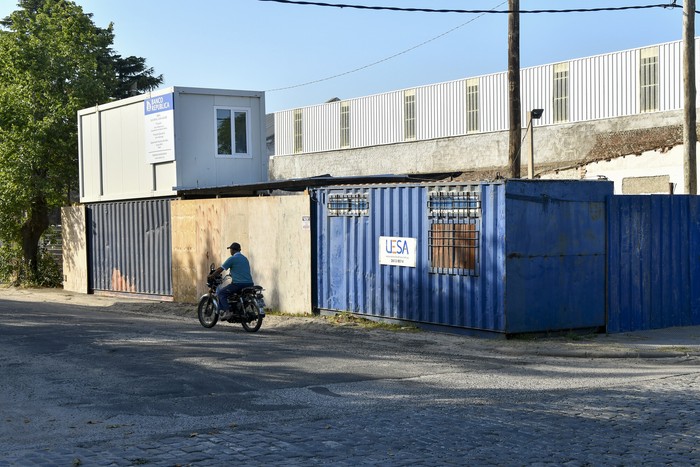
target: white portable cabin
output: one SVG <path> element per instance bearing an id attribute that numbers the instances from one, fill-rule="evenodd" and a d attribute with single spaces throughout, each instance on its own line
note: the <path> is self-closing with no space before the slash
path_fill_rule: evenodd
<path id="1" fill-rule="evenodd" d="M 176 87 L 171 87 L 78 111 L 80 190 L 80 201 L 84 203 L 174 196 L 178 189 L 206 188 L 259 182 L 268 180 L 268 159 L 265 136 L 265 105 L 264 92 Z"/>

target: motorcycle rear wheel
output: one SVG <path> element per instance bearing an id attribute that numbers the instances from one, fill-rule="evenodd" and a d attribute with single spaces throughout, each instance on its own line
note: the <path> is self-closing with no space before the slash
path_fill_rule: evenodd
<path id="1" fill-rule="evenodd" d="M 244 319 L 243 317 L 242 325 L 245 330 L 249 332 L 255 332 L 259 330 L 262 324 L 264 316 L 260 314 L 258 308 L 253 302 L 249 302 L 244 305 L 243 313 Z"/>
<path id="2" fill-rule="evenodd" d="M 199 303 L 198 308 L 198 318 L 201 325 L 206 328 L 211 328 L 217 323 L 219 316 L 216 312 L 216 302 L 210 297 L 202 297 Z"/>

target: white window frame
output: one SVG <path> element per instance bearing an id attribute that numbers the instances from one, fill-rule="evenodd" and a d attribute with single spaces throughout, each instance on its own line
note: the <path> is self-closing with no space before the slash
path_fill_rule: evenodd
<path id="1" fill-rule="evenodd" d="M 466 116 L 467 134 L 480 132 L 479 119 L 479 79 L 476 78 L 466 80 Z"/>
<path id="2" fill-rule="evenodd" d="M 640 50 L 640 72 L 639 104 L 641 113 L 659 111 L 659 47 L 649 47 Z"/>
<path id="3" fill-rule="evenodd" d="M 415 89 L 412 89 L 404 91 L 404 141 L 416 141 L 416 93 Z"/>
<path id="4" fill-rule="evenodd" d="M 293 113 L 293 152 L 296 154 L 303 153 L 303 109 L 295 109 Z"/>
<path id="5" fill-rule="evenodd" d="M 569 121 L 569 63 L 566 62 L 553 65 L 553 119 L 554 123 L 564 123 Z"/>
<path id="6" fill-rule="evenodd" d="M 350 124 L 351 114 L 350 101 L 342 101 L 340 107 L 340 148 L 349 148 L 351 145 L 350 135 L 351 128 Z"/>
<path id="7" fill-rule="evenodd" d="M 253 141 L 251 135 L 252 134 L 251 123 L 251 109 L 242 107 L 220 106 L 214 106 L 214 152 L 217 158 L 233 159 L 242 158 L 253 158 L 253 152 L 252 147 Z M 219 154 L 218 129 L 218 110 L 227 110 L 231 112 L 231 135 L 232 154 Z M 235 113 L 245 113 L 246 123 L 246 152 L 236 152 Z"/>

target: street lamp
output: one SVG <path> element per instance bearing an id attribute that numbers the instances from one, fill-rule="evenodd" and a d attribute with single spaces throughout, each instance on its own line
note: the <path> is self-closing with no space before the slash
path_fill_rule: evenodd
<path id="1" fill-rule="evenodd" d="M 534 178 L 534 152 L 533 133 L 532 120 L 540 119 L 545 109 L 534 109 L 530 111 L 528 122 L 529 136 L 529 144 L 530 148 L 529 155 L 528 176 L 529 180 Z"/>

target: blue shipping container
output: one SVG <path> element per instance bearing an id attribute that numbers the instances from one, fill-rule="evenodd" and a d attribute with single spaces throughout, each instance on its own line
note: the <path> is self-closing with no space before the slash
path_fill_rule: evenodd
<path id="1" fill-rule="evenodd" d="M 315 222 L 316 308 L 330 311 L 347 311 L 367 316 L 504 334 L 605 326 L 605 198 L 612 194 L 612 182 L 592 182 L 508 180 L 496 183 L 328 187 L 314 190 L 313 214 Z"/>

